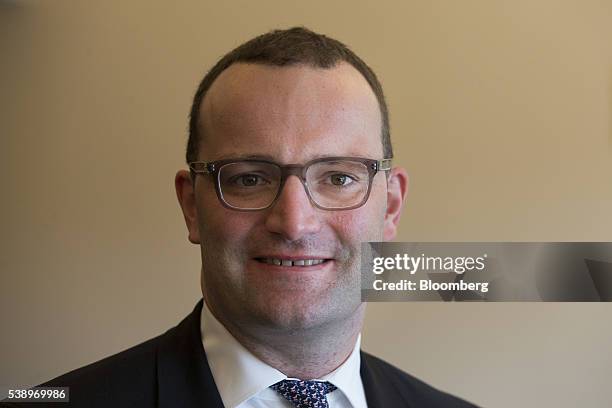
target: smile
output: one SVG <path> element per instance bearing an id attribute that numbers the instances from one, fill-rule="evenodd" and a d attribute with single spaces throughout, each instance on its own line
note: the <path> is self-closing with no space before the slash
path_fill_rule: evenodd
<path id="1" fill-rule="evenodd" d="M 259 262 L 279 266 L 308 266 L 317 265 L 323 263 L 327 261 L 326 259 L 296 259 L 292 260 L 290 259 L 268 258 L 254 258 Z"/>

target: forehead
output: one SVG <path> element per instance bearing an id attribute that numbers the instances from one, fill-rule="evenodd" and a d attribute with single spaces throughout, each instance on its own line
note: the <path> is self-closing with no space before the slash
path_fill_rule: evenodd
<path id="1" fill-rule="evenodd" d="M 381 117 L 377 100 L 368 83 L 358 71 L 349 64 L 341 63 L 330 69 L 315 68 L 303 65 L 284 67 L 240 63 L 232 65 L 217 78 L 209 90 L 200 107 L 199 134 L 203 136 L 200 151 L 200 160 L 214 160 L 255 155 L 268 156 L 280 162 L 298 163 L 322 156 L 356 156 L 376 158 L 382 157 L 381 130 Z"/>

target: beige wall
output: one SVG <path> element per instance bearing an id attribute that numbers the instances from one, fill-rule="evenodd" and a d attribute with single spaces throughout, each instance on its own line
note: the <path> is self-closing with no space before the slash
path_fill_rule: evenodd
<path id="1" fill-rule="evenodd" d="M 612 2 L 602 1 L 490 1 L 274 2 L 18 1 L 0 1 L 0 180 L 2 184 L 0 272 L 0 385 L 31 385 L 154 336 L 174 324 L 192 308 L 199 296 L 199 249 L 189 244 L 173 189 L 173 175 L 182 162 L 190 100 L 200 77 L 218 57 L 244 40 L 269 29 L 302 24 L 345 41 L 370 63 L 383 81 L 390 105 L 397 161 L 411 174 L 411 186 L 399 241 L 532 241 L 612 240 L 612 164 Z M 607 304 L 403 304 L 370 304 L 364 335 L 364 347 L 435 385 L 489 407 L 600 407 L 612 405 L 611 307 Z"/>

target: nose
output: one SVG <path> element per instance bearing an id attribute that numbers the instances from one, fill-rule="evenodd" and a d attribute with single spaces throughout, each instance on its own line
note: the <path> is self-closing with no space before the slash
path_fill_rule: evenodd
<path id="1" fill-rule="evenodd" d="M 266 228 L 271 232 L 278 234 L 291 241 L 296 241 L 308 235 L 319 232 L 321 227 L 320 221 L 318 217 L 317 210 L 310 201 L 300 179 L 297 176 L 293 175 L 288 177 L 277 200 L 270 209 L 265 222 Z"/>

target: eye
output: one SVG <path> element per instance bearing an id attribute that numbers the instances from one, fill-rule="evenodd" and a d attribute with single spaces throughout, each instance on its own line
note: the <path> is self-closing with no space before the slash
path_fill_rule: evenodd
<path id="1" fill-rule="evenodd" d="M 354 182 L 355 180 L 351 177 L 349 175 L 340 173 L 337 173 L 330 176 L 330 180 L 333 185 L 340 186 L 345 186 L 350 184 Z"/>
<path id="2" fill-rule="evenodd" d="M 251 187 L 264 184 L 268 184 L 267 180 L 258 175 L 254 174 L 241 174 L 243 175 L 238 175 L 231 178 L 231 183 L 239 186 L 240 187 Z"/>

